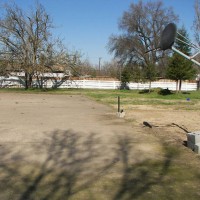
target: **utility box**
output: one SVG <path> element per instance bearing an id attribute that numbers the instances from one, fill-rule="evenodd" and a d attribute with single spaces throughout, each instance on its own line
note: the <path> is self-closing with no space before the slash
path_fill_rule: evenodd
<path id="1" fill-rule="evenodd" d="M 200 143 L 198 143 L 194 145 L 194 152 L 197 152 L 195 153 L 200 154 Z"/>
<path id="2" fill-rule="evenodd" d="M 199 154 L 200 154 L 200 131 L 196 131 L 196 132 L 187 133 L 187 147 L 194 151 L 195 152 Z"/>

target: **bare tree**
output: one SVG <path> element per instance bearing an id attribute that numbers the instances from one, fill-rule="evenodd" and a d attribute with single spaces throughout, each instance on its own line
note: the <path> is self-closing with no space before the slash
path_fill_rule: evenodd
<path id="1" fill-rule="evenodd" d="M 37 4 L 34 10 L 27 14 L 20 8 L 16 4 L 10 5 L 4 5 L 5 11 L 5 17 L 1 17 L 0 22 L 0 40 L 1 54 L 5 54 L 7 56 L 6 59 L 12 63 L 13 68 L 25 72 L 25 76 L 24 81 L 26 89 L 32 86 L 32 79 L 36 72 L 44 70 L 44 61 L 48 61 L 52 58 L 51 55 L 54 51 L 50 52 L 52 49 L 52 43 L 50 42 L 51 36 L 52 21 L 41 4 Z"/>
<path id="2" fill-rule="evenodd" d="M 101 70 L 103 75 L 106 76 L 119 79 L 120 81 L 121 77 L 121 74 L 123 67 L 120 61 L 116 59 L 113 59 L 112 61 L 104 63 L 103 68 L 102 66 L 102 70 Z"/>
<path id="3" fill-rule="evenodd" d="M 5 16 L 2 15 L 0 19 L 0 54 L 3 59 L 4 63 L 7 62 L 7 66 L 9 66 L 11 70 L 24 72 L 25 76 L 20 79 L 26 89 L 34 86 L 35 87 L 43 88 L 44 84 L 51 78 L 54 88 L 58 87 L 62 84 L 69 78 L 69 69 L 74 76 L 79 76 L 84 75 L 92 71 L 92 67 L 89 66 L 89 62 L 83 62 L 81 59 L 82 55 L 79 51 L 72 52 L 68 51 L 59 38 L 54 38 L 52 34 L 53 22 L 41 4 L 37 4 L 30 12 L 25 12 L 15 4 L 4 4 Z M 63 76 L 55 75 L 56 68 L 60 68 Z M 46 78 L 46 73 L 53 74 Z"/>
<path id="4" fill-rule="evenodd" d="M 57 38 L 56 40 L 52 41 L 48 41 L 48 44 L 45 49 L 40 55 L 39 63 L 36 66 L 35 77 L 37 81 L 37 85 L 39 88 L 43 88 L 44 84 L 45 83 L 51 79 L 53 83 L 53 87 L 56 88 L 62 84 L 68 77 L 69 73 L 67 70 L 66 64 L 67 56 L 67 51 L 63 44 L 61 40 Z M 61 74 L 55 74 L 58 72 L 62 72 L 62 76 L 58 76 Z"/>
<path id="5" fill-rule="evenodd" d="M 124 13 L 119 23 L 119 29 L 123 31 L 123 33 L 117 36 L 113 35 L 110 37 L 108 46 L 111 53 L 114 53 L 114 56 L 119 58 L 125 63 L 138 63 L 143 71 L 146 71 L 146 78 L 151 82 L 155 77 L 156 73 L 149 73 L 156 68 L 155 66 L 161 56 L 161 54 L 154 51 L 150 51 L 147 55 L 146 51 L 159 47 L 160 37 L 161 32 L 168 23 L 173 21 L 174 22 L 178 20 L 178 17 L 174 13 L 172 8 L 168 8 L 164 7 L 161 1 L 154 2 L 150 1 L 146 3 L 141 0 L 137 3 L 132 3 L 128 11 L 124 12 Z"/>
<path id="6" fill-rule="evenodd" d="M 84 78 L 96 77 L 97 71 L 93 64 L 88 60 L 90 59 L 85 58 L 87 59 L 83 59 L 82 57 L 81 62 L 78 69 L 80 73 L 78 73 L 82 75 L 80 76 Z"/>
<path id="7" fill-rule="evenodd" d="M 194 33 L 195 39 L 199 46 L 200 46 L 200 0 L 196 0 L 195 3 L 194 7 L 195 13 L 195 18 L 193 24 Z"/>
<path id="8" fill-rule="evenodd" d="M 56 88 L 57 88 L 60 86 L 74 74 L 78 74 L 80 73 L 76 70 L 76 66 L 78 66 L 80 61 L 79 59 L 77 60 L 76 58 L 79 58 L 77 52 L 73 53 L 71 53 L 61 45 L 56 49 L 58 50 L 56 53 L 54 52 L 53 66 L 52 63 L 50 68 L 49 66 L 50 71 L 55 75 L 54 71 L 55 72 L 58 71 L 62 72 L 62 76 L 58 77 L 59 76 L 52 76 L 51 81 L 52 79 L 53 86 L 51 87 Z M 61 46 L 61 50 L 60 48 Z"/>
<path id="9" fill-rule="evenodd" d="M 93 66 L 87 58 L 85 59 L 83 58 L 83 54 L 79 51 L 75 51 L 70 53 L 68 51 L 67 56 L 67 65 L 71 70 L 73 76 L 80 77 L 95 76 L 96 72 L 95 73 L 95 68 Z"/>

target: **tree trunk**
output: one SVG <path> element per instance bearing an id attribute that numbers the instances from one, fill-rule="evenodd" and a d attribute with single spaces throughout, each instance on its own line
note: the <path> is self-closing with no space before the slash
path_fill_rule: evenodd
<path id="1" fill-rule="evenodd" d="M 25 72 L 25 88 L 26 90 L 32 87 L 32 75 L 27 72 Z"/>
<path id="2" fill-rule="evenodd" d="M 200 88 L 200 79 L 198 79 L 197 82 L 197 90 L 199 90 Z"/>
<path id="3" fill-rule="evenodd" d="M 32 76 L 33 75 L 29 74 L 28 85 L 30 89 L 32 86 Z"/>
<path id="4" fill-rule="evenodd" d="M 149 83 L 149 94 L 151 91 L 151 80 Z"/>
<path id="5" fill-rule="evenodd" d="M 177 79 L 176 81 L 176 93 L 178 93 L 178 85 L 179 81 Z"/>
<path id="6" fill-rule="evenodd" d="M 25 72 L 25 90 L 29 89 L 28 88 L 28 74 L 29 73 Z"/>
<path id="7" fill-rule="evenodd" d="M 40 89 L 43 89 L 43 85 L 44 81 L 43 83 L 43 77 L 41 77 L 41 82 Z"/>
<path id="8" fill-rule="evenodd" d="M 39 77 L 38 75 L 36 76 L 37 80 L 37 87 L 40 87 L 38 88 L 43 89 L 43 85 L 44 81 L 43 83 L 43 77 Z"/>
<path id="9" fill-rule="evenodd" d="M 179 92 L 181 92 L 182 82 L 182 80 L 179 80 Z"/>

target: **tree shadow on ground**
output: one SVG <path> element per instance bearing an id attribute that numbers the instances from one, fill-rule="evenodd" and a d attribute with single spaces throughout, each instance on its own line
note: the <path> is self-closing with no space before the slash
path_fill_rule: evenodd
<path id="1" fill-rule="evenodd" d="M 17 153 L 10 160 L 11 149 L 0 145 L 0 156 L 1 160 L 0 167 L 0 199 L 33 200 L 37 199 L 46 200 L 53 200 L 70 199 L 74 197 L 80 199 L 111 199 L 116 200 L 127 199 L 135 199 L 146 194 L 151 190 L 152 186 L 155 186 L 164 184 L 164 180 L 167 175 L 172 162 L 178 154 L 173 151 L 169 151 L 167 146 L 163 146 L 165 155 L 163 160 L 156 161 L 147 159 L 137 162 L 133 162 L 134 158 L 131 157 L 134 150 L 134 146 L 131 142 L 131 138 L 124 135 L 119 137 L 116 134 L 116 141 L 112 141 L 115 145 L 109 158 L 102 157 L 103 148 L 101 138 L 95 133 L 84 135 L 74 132 L 70 130 L 66 131 L 60 131 L 58 130 L 51 133 L 49 138 L 33 144 L 36 155 L 38 155 L 38 162 L 25 160 L 24 155 Z M 39 160 L 40 154 L 46 153 L 46 158 Z M 111 185 L 109 191 L 105 189 L 104 185 L 108 186 Z M 173 195 L 168 194 L 168 199 L 173 199 Z M 116 170 L 117 173 L 113 175 L 110 171 L 114 172 Z M 165 188 L 167 191 L 169 188 Z"/>
<path id="2" fill-rule="evenodd" d="M 101 164 L 97 166 L 94 166 L 93 162 L 101 158 L 101 150 L 97 147 L 100 141 L 96 134 L 92 133 L 84 137 L 77 133 L 72 131 L 57 131 L 52 132 L 49 139 L 33 144 L 35 152 L 40 158 L 40 154 L 46 153 L 46 158 L 42 161 L 35 162 L 29 161 L 24 162 L 24 155 L 17 153 L 11 156 L 12 152 L 12 148 L 1 145 L 0 152 L 1 159 L 0 170 L 0 199 L 16 199 L 20 200 L 39 199 L 45 200 L 52 199 L 68 199 L 79 192 L 87 189 L 106 173 L 117 162 L 116 158 L 112 158 Z"/>
<path id="3" fill-rule="evenodd" d="M 140 90 L 139 93 L 140 94 L 147 94 L 153 91 L 149 91 L 149 89 L 142 89 L 144 90 Z"/>
<path id="4" fill-rule="evenodd" d="M 131 159 L 130 154 L 131 151 L 130 140 L 129 138 L 119 138 L 118 144 L 120 148 L 119 149 L 118 155 L 120 155 L 120 159 L 122 163 L 122 172 L 123 176 L 122 176 L 120 185 L 113 199 L 114 200 L 120 200 L 125 199 L 129 200 L 138 198 L 145 194 L 149 193 L 153 186 L 162 185 L 165 178 L 168 174 L 168 172 L 171 166 L 172 161 L 179 155 L 178 151 L 174 152 L 175 151 L 169 151 L 168 147 L 164 145 L 163 148 L 165 154 L 163 161 L 147 160 L 135 164 L 131 163 Z M 169 192 L 168 199 L 173 199 Z M 144 196 L 142 199 L 146 199 Z M 167 190 L 169 188 L 164 188 Z M 150 194 L 148 194 L 147 199 Z"/>

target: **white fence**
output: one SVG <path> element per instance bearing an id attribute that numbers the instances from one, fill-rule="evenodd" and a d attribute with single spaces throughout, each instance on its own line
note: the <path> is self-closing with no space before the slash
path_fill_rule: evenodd
<path id="1" fill-rule="evenodd" d="M 120 86 L 120 82 L 118 81 L 110 81 L 94 80 L 69 80 L 65 82 L 59 87 L 62 88 L 76 88 L 93 89 L 118 89 Z"/>
<path id="2" fill-rule="evenodd" d="M 167 89 L 174 91 L 176 90 L 176 82 L 172 82 L 168 81 L 170 82 L 152 82 L 151 84 L 151 88 L 160 88 L 165 89 L 169 88 Z M 197 83 L 182 82 L 181 90 L 184 91 L 192 91 L 197 90 Z M 149 87 L 149 83 L 130 83 L 129 86 L 130 89 L 139 89 L 137 90 L 148 89 Z"/>
<path id="3" fill-rule="evenodd" d="M 56 84 L 60 85 L 59 88 L 76 88 L 95 89 L 119 89 L 120 87 L 120 81 L 115 81 L 95 80 L 67 80 L 60 84 L 58 80 Z M 6 78 L 4 77 L 0 77 L 0 87 L 24 87 L 20 81 L 18 77 L 12 77 Z M 164 82 L 157 81 L 159 82 L 152 82 L 151 84 L 151 88 L 160 88 L 167 89 L 174 91 L 176 90 L 176 82 L 166 81 L 162 81 Z M 135 89 L 139 90 L 148 89 L 149 87 L 149 83 L 134 83 L 132 82 L 128 84 L 128 87 L 133 90 Z M 183 91 L 190 91 L 197 90 L 197 83 L 182 82 L 182 87 L 181 87 Z M 45 82 L 44 87 L 49 88 L 53 88 L 51 87 L 55 86 L 55 82 L 49 80 Z"/>
<path id="4" fill-rule="evenodd" d="M 112 81 L 94 80 L 68 80 L 64 82 L 59 88 L 74 88 L 93 89 L 119 89 L 121 84 L 120 81 Z M 151 88 L 158 88 L 167 89 L 174 91 L 176 90 L 176 82 L 152 82 L 151 84 Z M 149 83 L 134 83 L 132 82 L 128 84 L 128 87 L 132 90 L 136 89 L 139 90 L 148 89 L 149 87 Z M 192 91 L 197 90 L 197 83 L 182 82 L 182 91 Z M 53 85 L 52 83 L 48 82 L 47 84 L 47 88 L 51 88 Z"/>

